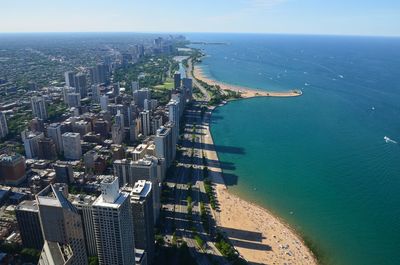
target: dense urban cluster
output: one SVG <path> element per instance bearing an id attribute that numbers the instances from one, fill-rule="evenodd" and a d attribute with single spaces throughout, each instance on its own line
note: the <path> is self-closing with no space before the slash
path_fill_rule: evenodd
<path id="1" fill-rule="evenodd" d="M 181 75 L 178 70 L 178 63 L 173 57 L 179 53 L 175 46 L 185 40 L 182 36 L 156 37 L 152 42 L 146 41 L 133 44 L 129 52 L 119 50 L 117 45 L 106 45 L 104 49 L 96 50 L 89 65 L 77 57 L 55 48 L 44 54 L 41 50 L 22 49 L 20 53 L 48 59 L 55 64 L 66 61 L 77 63 L 72 67 L 66 65 L 62 80 L 39 87 L 40 82 L 25 82 L 17 79 L 8 68 L 1 72 L 2 98 L 0 105 L 0 180 L 2 185 L 0 189 L 0 233 L 2 262 L 17 264 L 24 262 L 37 262 L 42 265 L 61 264 L 153 264 L 155 252 L 155 237 L 154 228 L 160 217 L 162 184 L 175 159 L 185 106 L 191 104 L 193 91 L 192 80 Z M 55 78 L 51 71 L 44 73 L 43 78 L 50 82 Z M 13 65 L 20 71 L 27 69 L 30 58 L 24 58 L 23 68 Z M 158 69 L 153 72 L 145 71 L 151 66 Z"/>

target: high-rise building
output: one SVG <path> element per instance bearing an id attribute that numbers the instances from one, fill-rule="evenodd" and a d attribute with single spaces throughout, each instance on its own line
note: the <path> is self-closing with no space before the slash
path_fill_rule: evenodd
<path id="1" fill-rule="evenodd" d="M 151 129 L 150 120 L 150 112 L 148 111 L 144 111 L 140 113 L 142 128 L 142 134 L 147 137 L 148 135 L 149 137 Z"/>
<path id="2" fill-rule="evenodd" d="M 38 204 L 40 221 L 44 239 L 44 244 L 38 265 L 63 265 L 61 264 L 87 265 L 88 261 L 84 235 L 82 219 L 77 210 L 72 203 L 67 200 L 68 194 L 68 187 L 64 184 L 55 184 L 47 187 L 38 194 L 36 198 Z"/>
<path id="3" fill-rule="evenodd" d="M 132 93 L 133 93 L 141 88 L 139 86 L 139 81 L 132 81 L 131 85 L 132 87 Z"/>
<path id="4" fill-rule="evenodd" d="M 157 157 L 162 158 L 164 158 L 166 162 L 166 166 L 168 167 L 171 165 L 173 156 L 172 153 L 173 149 L 172 144 L 172 135 L 171 128 L 165 127 L 160 127 L 157 131 L 155 136 L 154 141 L 156 148 L 156 153 Z"/>
<path id="5" fill-rule="evenodd" d="M 112 132 L 111 130 L 112 136 L 112 140 L 114 144 L 122 144 L 122 143 L 124 139 L 124 128 L 121 127 L 115 124 L 112 127 Z"/>
<path id="6" fill-rule="evenodd" d="M 65 78 L 65 82 L 67 87 L 75 87 L 75 74 L 73 72 L 69 71 L 68 71 L 66 72 L 65 72 L 64 76 Z"/>
<path id="7" fill-rule="evenodd" d="M 26 157 L 29 159 L 33 159 L 38 157 L 39 147 L 38 143 L 39 139 L 44 138 L 44 134 L 41 132 L 34 132 L 26 130 L 22 132 L 21 131 L 21 135 L 24 146 Z"/>
<path id="8" fill-rule="evenodd" d="M 109 100 L 108 96 L 106 95 L 104 95 L 100 97 L 100 104 L 101 110 L 106 111 L 108 110 Z"/>
<path id="9" fill-rule="evenodd" d="M 85 239 L 87 250 L 88 256 L 97 256 L 96 240 L 94 230 L 94 223 L 93 216 L 92 205 L 96 199 L 95 196 L 79 194 L 77 195 L 70 195 L 69 198 L 78 211 L 81 217 L 83 225 L 83 230 L 85 234 Z"/>
<path id="10" fill-rule="evenodd" d="M 97 250 L 100 265 L 107 265 L 111 264 L 116 265 L 131 265 L 135 263 L 134 234 L 132 211 L 130 203 L 129 193 L 119 191 L 118 177 L 108 176 L 103 178 L 101 185 L 101 194 L 92 205 L 93 209 L 94 228 L 96 240 Z"/>
<path id="11" fill-rule="evenodd" d="M 174 89 L 177 90 L 181 87 L 181 74 L 178 72 L 177 71 L 174 75 Z"/>
<path id="12" fill-rule="evenodd" d="M 25 181 L 26 177 L 26 171 L 25 158 L 22 156 L 16 153 L 11 155 L 4 154 L 0 156 L 0 182 L 5 184 L 8 185 L 18 185 Z"/>
<path id="13" fill-rule="evenodd" d="M 57 157 L 56 146 L 54 142 L 51 138 L 45 138 L 45 137 L 38 140 L 38 158 L 40 159 L 51 160 L 55 160 Z"/>
<path id="14" fill-rule="evenodd" d="M 90 68 L 90 72 L 91 82 L 93 84 L 104 84 L 108 85 L 109 83 L 109 78 L 110 74 L 109 67 L 105 64 L 100 63 L 102 64 L 98 64 L 94 67 Z"/>
<path id="15" fill-rule="evenodd" d="M 80 134 L 78 133 L 67 132 L 62 135 L 64 151 L 64 157 L 67 159 L 74 160 L 78 160 L 81 158 L 82 154 L 81 144 L 80 139 Z"/>
<path id="16" fill-rule="evenodd" d="M 154 224 L 153 207 L 152 184 L 150 181 L 140 180 L 135 183 L 133 187 L 127 186 L 122 189 L 130 194 L 130 199 L 132 210 L 134 226 L 135 244 L 135 248 L 146 250 L 147 254 L 148 263 L 151 264 L 154 256 Z"/>
<path id="17" fill-rule="evenodd" d="M 82 73 L 75 75 L 75 86 L 76 90 L 81 96 L 81 98 L 85 98 L 87 95 L 87 82 L 86 75 Z"/>
<path id="18" fill-rule="evenodd" d="M 192 79 L 188 78 L 183 78 L 182 81 L 182 85 L 184 92 L 185 97 L 185 101 L 189 101 L 189 103 L 192 99 L 193 89 L 193 84 Z"/>
<path id="19" fill-rule="evenodd" d="M 69 184 L 72 180 L 73 182 L 73 173 L 74 173 L 72 164 L 66 163 L 62 163 L 58 162 L 52 165 L 55 171 L 56 175 L 56 183 L 64 183 Z"/>
<path id="20" fill-rule="evenodd" d="M 138 90 L 137 90 L 133 92 L 133 98 L 136 105 L 141 109 L 145 108 L 144 107 L 144 100 L 147 99 L 151 99 L 151 91 L 147 88 L 143 88 Z"/>
<path id="21" fill-rule="evenodd" d="M 62 128 L 61 124 L 57 123 L 51 123 L 47 128 L 47 136 L 53 140 L 56 146 L 56 150 L 60 155 L 63 151 L 62 138 Z"/>
<path id="22" fill-rule="evenodd" d="M 68 93 L 67 96 L 67 101 L 68 107 L 72 108 L 73 107 L 77 108 L 81 106 L 81 94 L 79 93 L 75 93 L 76 92 L 72 93 Z"/>
<path id="23" fill-rule="evenodd" d="M 7 123 L 6 116 L 4 112 L 0 111 L 0 139 L 5 137 L 8 133 L 9 132 L 8 129 Z"/>
<path id="24" fill-rule="evenodd" d="M 150 132 L 152 135 L 156 134 L 157 130 L 162 126 L 163 122 L 162 116 L 158 115 L 152 117 L 150 122 L 151 128 Z"/>
<path id="25" fill-rule="evenodd" d="M 180 117 L 179 102 L 171 99 L 169 103 L 167 104 L 169 112 L 169 121 L 174 123 L 177 129 L 179 130 L 180 122 Z M 176 137 L 178 136 L 177 134 Z"/>
<path id="26" fill-rule="evenodd" d="M 115 160 L 113 164 L 113 171 L 115 176 L 118 177 L 120 186 L 124 186 L 125 184 L 129 183 L 130 177 L 130 168 L 131 160 L 123 159 L 121 160 Z"/>
<path id="27" fill-rule="evenodd" d="M 39 209 L 36 201 L 23 201 L 16 207 L 15 212 L 21 237 L 24 248 L 30 248 L 40 250 L 42 249 L 44 242 L 40 224 L 39 213 Z"/>
<path id="28" fill-rule="evenodd" d="M 138 160 L 131 163 L 130 172 L 130 176 L 129 184 L 134 185 L 137 181 L 142 180 L 147 180 L 152 182 L 153 196 L 154 220 L 155 224 L 157 219 L 158 219 L 160 207 L 160 199 L 161 193 L 160 184 L 160 180 L 157 173 L 157 166 L 158 162 L 157 158 L 149 156 L 145 156 L 144 158 Z"/>
<path id="29" fill-rule="evenodd" d="M 100 102 L 101 90 L 101 86 L 96 84 L 95 84 L 91 86 L 91 97 L 94 102 L 98 103 Z"/>
<path id="30" fill-rule="evenodd" d="M 47 115 L 46 105 L 45 101 L 43 97 L 42 97 L 35 96 L 31 98 L 31 104 L 33 116 L 41 119 L 46 120 L 48 116 Z"/>

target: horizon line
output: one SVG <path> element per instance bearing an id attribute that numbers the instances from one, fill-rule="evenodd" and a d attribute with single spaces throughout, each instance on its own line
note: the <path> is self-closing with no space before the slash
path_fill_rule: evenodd
<path id="1" fill-rule="evenodd" d="M 380 35 L 358 34 L 350 34 L 328 33 L 297 33 L 275 32 L 229 32 L 231 31 L 224 32 L 220 32 L 196 31 L 192 32 L 178 31 L 26 31 L 4 32 L 0 31 L 0 34 L 85 34 L 104 33 L 108 34 L 113 33 L 118 33 L 151 34 L 212 34 L 225 34 L 262 35 L 287 35 L 310 36 L 319 36 L 356 37 L 382 37 L 399 38 L 400 35 Z"/>

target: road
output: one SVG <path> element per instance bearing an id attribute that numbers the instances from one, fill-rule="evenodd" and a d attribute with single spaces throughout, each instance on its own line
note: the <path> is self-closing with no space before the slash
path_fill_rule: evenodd
<path id="1" fill-rule="evenodd" d="M 213 264 L 218 264 L 227 265 L 229 264 L 216 247 L 211 237 L 202 225 L 200 210 L 200 201 L 204 203 L 208 213 L 212 212 L 206 196 L 203 181 L 203 138 L 205 134 L 204 128 L 202 125 L 201 102 L 194 102 L 193 107 L 185 111 L 186 122 L 184 133 L 178 144 L 181 146 L 180 155 L 177 155 L 177 164 L 175 174 L 166 180 L 170 187 L 175 187 L 173 195 L 173 199 L 163 204 L 163 209 L 169 212 L 167 221 L 164 225 L 165 229 L 165 237 L 170 243 L 172 240 L 172 235 L 175 230 L 176 236 L 186 242 L 192 255 L 196 260 L 198 264 L 204 265 Z M 192 199 L 192 213 L 189 217 L 188 211 L 187 198 L 190 195 Z M 194 237 L 196 235 L 200 236 L 204 243 L 203 247 L 199 247 Z M 192 188 L 190 193 L 188 183 L 192 183 Z"/>
<path id="2" fill-rule="evenodd" d="M 188 61 L 188 65 L 186 73 L 187 73 L 187 77 L 192 79 L 193 81 L 193 83 L 202 93 L 206 102 L 209 102 L 211 99 L 211 97 L 207 90 L 201 85 L 193 75 L 192 72 L 194 68 L 192 61 L 192 59 L 189 59 Z"/>

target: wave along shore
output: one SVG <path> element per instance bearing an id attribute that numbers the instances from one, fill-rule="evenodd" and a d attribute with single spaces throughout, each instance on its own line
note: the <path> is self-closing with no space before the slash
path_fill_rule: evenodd
<path id="1" fill-rule="evenodd" d="M 284 222 L 264 208 L 243 199 L 234 194 L 230 193 L 224 182 L 223 175 L 219 162 L 218 155 L 215 149 L 210 129 L 211 119 L 211 114 L 215 107 L 211 107 L 205 116 L 205 133 L 203 141 L 209 148 L 203 150 L 208 161 L 217 161 L 211 165 L 207 165 L 211 176 L 220 210 L 213 213 L 217 226 L 227 235 L 232 243 L 244 259 L 251 263 L 258 264 L 300 264 L 315 265 L 319 263 L 299 235 Z M 238 88 L 242 93 L 242 97 L 247 98 L 261 96 L 269 96 L 288 97 L 302 95 L 295 91 L 287 92 L 264 92 L 243 87 L 234 86 L 209 79 L 204 76 L 199 67 L 195 67 L 193 73 L 195 77 L 209 84 L 216 84 L 220 85 L 222 89 L 227 89 Z"/>

